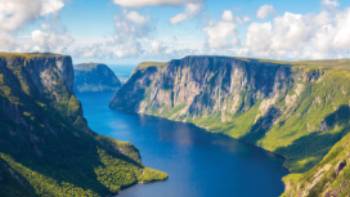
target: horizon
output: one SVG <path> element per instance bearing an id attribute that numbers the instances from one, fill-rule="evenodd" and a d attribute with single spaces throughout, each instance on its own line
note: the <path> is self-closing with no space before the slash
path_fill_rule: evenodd
<path id="1" fill-rule="evenodd" d="M 291 61 L 334 59 L 350 59 L 350 0 L 312 0 L 305 3 L 301 0 L 288 2 L 256 0 L 245 1 L 239 0 L 233 2 L 225 0 L 218 3 L 213 0 L 127 0 L 92 0 L 88 2 L 81 0 L 35 0 L 31 1 L 21 0 L 0 0 L 0 50 L 12 52 L 49 52 L 71 55 L 76 63 L 93 62 L 101 62 L 109 64 L 136 64 L 147 61 L 165 61 L 182 58 L 188 55 L 218 55 L 222 56 Z"/>
<path id="2" fill-rule="evenodd" d="M 267 61 L 275 62 L 288 63 L 312 62 L 323 61 L 350 61 L 350 57 L 339 58 L 309 59 L 282 59 L 263 58 L 244 56 L 234 56 L 215 54 L 211 54 L 205 55 L 207 54 L 197 55 L 185 55 L 179 58 L 175 58 L 162 61 L 160 60 L 147 60 L 147 59 L 139 62 L 133 63 L 124 63 L 108 62 L 96 61 L 92 60 L 88 61 L 84 61 L 80 62 L 75 60 L 73 56 L 69 54 L 65 54 L 50 52 L 24 52 L 18 51 L 14 52 L 6 51 L 0 51 L 0 54 L 4 53 L 15 54 L 45 54 L 60 55 L 69 56 L 72 58 L 74 67 L 75 66 L 81 64 L 105 64 L 110 67 L 112 68 L 119 67 L 137 67 L 139 64 L 152 62 L 163 63 L 168 63 L 173 60 L 180 60 L 189 57 L 222 57 L 227 58 L 246 59 L 250 60 Z"/>

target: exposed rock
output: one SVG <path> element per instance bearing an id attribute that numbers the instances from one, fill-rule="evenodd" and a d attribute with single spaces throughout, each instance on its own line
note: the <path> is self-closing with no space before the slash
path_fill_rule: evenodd
<path id="1" fill-rule="evenodd" d="M 115 91 L 120 88 L 121 84 L 120 80 L 117 77 L 114 73 L 108 66 L 104 64 L 90 63 L 85 63 L 83 64 L 79 64 L 74 66 L 75 72 L 75 91 L 78 92 L 94 92 L 111 91 Z"/>
<path id="2" fill-rule="evenodd" d="M 177 114 L 177 118 L 184 117 L 199 117 L 215 113 L 219 113 L 223 116 L 245 111 L 261 99 L 273 99 L 260 110 L 266 113 L 266 109 L 273 105 L 273 100 L 277 100 L 275 95 L 285 95 L 287 92 L 287 87 L 292 84 L 291 71 L 288 66 L 281 64 L 274 64 L 262 62 L 255 60 L 240 59 L 227 57 L 203 56 L 191 56 L 180 60 L 174 60 L 162 67 L 149 65 L 145 68 L 137 70 L 133 76 L 121 89 L 117 94 L 111 103 L 111 108 L 127 108 L 127 111 L 146 113 L 157 113 L 162 114 L 163 111 L 168 111 L 178 106 L 182 106 L 181 113 Z M 132 102 L 126 102 L 126 100 L 134 97 L 139 98 Z M 129 103 L 127 107 L 125 107 L 125 103 Z"/>
<path id="3" fill-rule="evenodd" d="M 130 79 L 116 93 L 110 104 L 110 108 L 130 112 L 154 115 L 174 120 L 190 122 L 212 131 L 226 134 L 236 138 L 245 140 L 270 151 L 276 152 L 285 158 L 285 166 L 293 173 L 298 173 L 298 177 L 308 177 L 299 181 L 286 179 L 287 190 L 285 196 L 318 196 L 328 191 L 345 192 L 341 185 L 346 185 L 342 178 L 343 172 L 334 180 L 328 179 L 334 171 L 330 170 L 330 166 L 336 166 L 327 162 L 318 165 L 331 148 L 349 132 L 350 124 L 349 111 L 350 91 L 350 60 L 335 60 L 290 62 L 215 56 L 189 56 L 182 59 L 173 60 L 166 63 L 148 63 L 140 64 Z M 336 158 L 335 162 L 342 161 Z"/>
<path id="4" fill-rule="evenodd" d="M 112 193 L 116 193 L 122 188 L 144 181 L 143 172 L 147 170 L 141 163 L 140 156 L 136 148 L 131 145 L 107 138 L 99 136 L 88 127 L 82 113 L 81 104 L 73 93 L 73 87 L 74 75 L 71 57 L 53 54 L 46 54 L 32 53 L 28 54 L 8 53 L 0 53 L 0 176 L 3 181 L 0 185 L 1 196 L 60 196 L 68 194 L 74 196 L 105 196 Z M 166 174 L 153 170 L 153 174 L 146 176 L 151 180 L 158 180 L 166 178 Z"/>

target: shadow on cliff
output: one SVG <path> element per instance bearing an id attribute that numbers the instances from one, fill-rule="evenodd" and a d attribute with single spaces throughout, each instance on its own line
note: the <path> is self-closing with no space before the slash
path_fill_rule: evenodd
<path id="1" fill-rule="evenodd" d="M 273 124 L 278 117 L 280 117 L 281 113 L 280 110 L 274 107 L 271 107 L 266 114 L 266 115 L 258 119 L 258 121 L 253 125 L 248 133 L 243 137 L 241 139 L 249 143 L 256 144 L 259 140 L 263 138 L 273 125 Z"/>
<path id="2" fill-rule="evenodd" d="M 29 172 L 23 168 L 36 172 L 56 181 L 60 185 L 67 183 L 85 189 L 89 189 L 99 194 L 108 195 L 109 189 L 98 180 L 96 173 L 96 169 L 109 167 L 114 169 L 118 167 L 113 163 L 108 163 L 108 166 L 100 161 L 102 157 L 97 150 L 103 150 L 112 157 L 128 163 L 137 167 L 142 165 L 115 150 L 114 145 L 104 141 L 97 141 L 93 133 L 87 132 L 75 127 L 59 113 L 52 109 L 49 114 L 34 107 L 32 112 L 34 116 L 40 119 L 37 121 L 51 126 L 49 127 L 41 128 L 35 123 L 31 124 L 29 128 L 24 125 L 20 125 L 13 123 L 14 119 L 8 119 L 3 114 L 2 110 L 0 110 L 0 125 L 3 129 L 0 130 L 1 138 L 7 140 L 0 140 L 0 152 L 10 156 L 20 166 L 22 172 Z M 32 174 L 31 177 L 37 181 L 41 180 L 37 174 Z M 110 173 L 113 177 L 113 173 L 107 169 L 105 173 Z M 39 184 L 45 185 L 47 180 Z"/>
<path id="3" fill-rule="evenodd" d="M 149 67 L 142 71 L 140 70 L 136 71 L 128 81 L 117 91 L 112 100 L 110 103 L 109 107 L 113 109 L 119 110 L 130 113 L 135 113 L 139 110 L 141 102 L 145 99 L 146 95 L 146 88 L 147 88 L 151 85 L 152 81 L 151 77 L 154 74 L 158 71 L 158 69 L 154 67 Z"/>
<path id="4" fill-rule="evenodd" d="M 334 112 L 330 114 L 325 118 L 320 127 L 320 131 L 316 131 L 295 141 L 290 145 L 286 147 L 281 148 L 276 151 L 278 153 L 285 156 L 287 160 L 291 162 L 296 161 L 300 161 L 304 160 L 306 163 L 303 165 L 292 167 L 298 172 L 304 172 L 310 169 L 316 164 L 325 156 L 335 143 L 337 143 L 343 136 L 349 132 L 350 128 L 350 107 L 346 105 L 342 105 Z M 336 132 L 330 133 L 335 128 L 342 128 Z"/>
<path id="5" fill-rule="evenodd" d="M 308 170 L 318 163 L 334 144 L 342 138 L 345 132 L 343 132 L 336 134 L 329 134 L 313 133 L 307 136 L 301 138 L 297 140 L 290 145 L 286 147 L 280 148 L 276 150 L 276 153 L 283 155 L 286 158 L 287 162 L 293 162 L 300 161 L 304 160 L 306 162 L 302 165 L 298 166 L 290 166 L 294 171 L 302 173 Z"/>

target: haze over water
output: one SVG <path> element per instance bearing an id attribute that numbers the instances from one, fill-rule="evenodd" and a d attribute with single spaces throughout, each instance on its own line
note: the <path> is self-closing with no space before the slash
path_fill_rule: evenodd
<path id="1" fill-rule="evenodd" d="M 277 196 L 284 191 L 281 179 L 287 172 L 282 166 L 282 160 L 262 150 L 221 135 L 210 134 L 190 124 L 179 123 L 153 117 L 132 115 L 110 110 L 108 105 L 113 93 L 85 93 L 77 95 L 83 103 L 84 114 L 91 128 L 101 134 L 133 143 L 140 151 L 144 164 L 164 171 L 169 174 L 169 180 L 163 182 L 134 186 L 121 192 L 118 196 L 125 197 L 201 197 L 224 196 L 237 196 L 241 197 L 248 196 L 270 197 Z"/>

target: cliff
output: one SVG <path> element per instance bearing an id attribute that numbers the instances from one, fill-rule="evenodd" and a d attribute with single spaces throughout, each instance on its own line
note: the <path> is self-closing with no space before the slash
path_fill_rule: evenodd
<path id="1" fill-rule="evenodd" d="M 146 167 L 142 165 L 137 149 L 130 144 L 99 136 L 89 129 L 82 115 L 82 109 L 80 103 L 72 92 L 73 90 L 74 75 L 72 60 L 69 56 L 33 53 L 29 54 L 5 53 L 0 53 L 0 179 L 0 190 L 2 196 L 103 196 L 117 192 L 121 189 L 136 183 L 157 180 L 166 178 L 165 174 Z"/>
<path id="2" fill-rule="evenodd" d="M 289 182 L 297 177 L 305 177 L 307 173 L 312 173 L 320 162 L 334 145 L 348 133 L 350 124 L 350 60 L 335 60 L 292 62 L 213 56 L 190 56 L 185 58 L 164 63 L 144 63 L 139 66 L 129 80 L 116 94 L 110 105 L 111 108 L 135 113 L 149 114 L 179 121 L 191 122 L 212 132 L 220 132 L 282 155 L 285 159 L 285 165 L 293 174 L 285 178 L 287 189 L 285 195 L 292 196 L 292 191 L 297 191 L 302 196 L 312 195 L 299 187 L 304 179 L 298 178 L 298 186 Z M 328 188 L 328 193 L 334 191 Z"/>
<path id="3" fill-rule="evenodd" d="M 115 91 L 119 88 L 121 87 L 121 83 L 117 76 L 114 73 L 108 66 L 104 64 L 89 63 L 85 63 L 83 64 L 79 64 L 74 66 L 75 75 L 75 79 L 74 88 L 76 92 L 92 92 L 111 91 Z"/>

